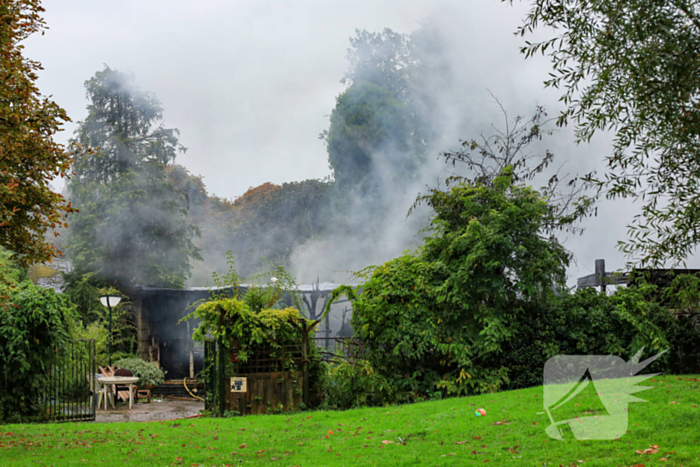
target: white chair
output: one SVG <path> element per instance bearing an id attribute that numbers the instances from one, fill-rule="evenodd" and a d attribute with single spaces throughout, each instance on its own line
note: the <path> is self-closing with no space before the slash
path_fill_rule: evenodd
<path id="1" fill-rule="evenodd" d="M 107 385 L 103 385 L 99 384 L 99 379 L 104 376 L 97 374 L 92 375 L 92 377 L 88 374 L 87 376 L 90 383 L 90 386 L 92 393 L 98 396 L 96 407 L 98 408 L 102 405 L 102 401 L 105 400 L 105 410 L 107 407 L 107 401 L 109 401 L 113 407 L 115 406 L 112 391 L 109 391 Z"/>

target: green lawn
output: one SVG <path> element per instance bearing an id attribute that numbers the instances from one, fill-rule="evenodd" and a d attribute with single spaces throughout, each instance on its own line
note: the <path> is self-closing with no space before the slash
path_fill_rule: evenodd
<path id="1" fill-rule="evenodd" d="M 358 465 L 390 466 L 399 465 L 467 465 L 560 466 L 582 465 L 593 466 L 700 466 L 700 379 L 696 376 L 658 376 L 646 384 L 655 388 L 636 395 L 650 402 L 630 404 L 628 431 L 617 440 L 595 441 L 555 441 L 543 431 L 550 424 L 542 406 L 543 387 L 479 396 L 408 405 L 337 412 L 312 412 L 283 415 L 222 419 L 195 419 L 166 422 L 101 424 L 96 423 L 0 426 L 0 466 L 38 465 L 191 466 L 252 465 L 297 466 Z M 589 416 L 595 404 L 583 392 L 572 401 L 581 416 Z M 475 408 L 485 408 L 486 417 L 474 417 Z"/>

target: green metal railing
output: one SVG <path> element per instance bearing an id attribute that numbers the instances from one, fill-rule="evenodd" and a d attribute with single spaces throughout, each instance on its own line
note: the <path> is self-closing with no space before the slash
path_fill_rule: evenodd
<path id="1" fill-rule="evenodd" d="M 43 400 L 45 417 L 50 421 L 95 421 L 96 398 L 95 355 L 95 341 L 82 339 L 73 342 L 70 348 L 60 363 L 53 366 L 49 369 Z"/>

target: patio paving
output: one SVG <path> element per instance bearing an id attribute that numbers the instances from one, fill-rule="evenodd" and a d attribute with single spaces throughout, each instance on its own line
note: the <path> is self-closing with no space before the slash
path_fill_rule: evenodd
<path id="1" fill-rule="evenodd" d="M 101 408 L 96 411 L 96 422 L 104 423 L 115 422 L 139 421 L 143 422 L 148 421 L 158 421 L 189 417 L 194 415 L 198 415 L 204 408 L 204 403 L 199 401 L 191 401 L 177 400 L 165 398 L 162 403 L 153 399 L 151 403 L 142 403 L 134 404 L 130 411 L 128 404 L 120 403 L 114 409 L 110 406 L 107 410 Z"/>

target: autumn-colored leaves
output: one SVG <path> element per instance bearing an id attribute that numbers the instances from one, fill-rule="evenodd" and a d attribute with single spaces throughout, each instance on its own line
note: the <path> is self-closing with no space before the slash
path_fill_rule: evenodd
<path id="1" fill-rule="evenodd" d="M 70 121 L 63 109 L 48 99 L 42 97 L 36 84 L 36 70 L 41 69 L 41 64 L 23 57 L 20 42 L 31 34 L 43 30 L 44 24 L 39 14 L 44 10 L 36 0 L 11 0 L 0 4 L 0 56 L 3 65 L 0 69 L 0 245 L 17 254 L 22 264 L 47 261 L 57 255 L 57 250 L 43 239 L 45 232 L 51 228 L 64 225 L 63 214 L 74 211 L 70 204 L 59 194 L 50 190 L 49 181 L 58 176 L 68 176 L 71 158 L 62 146 L 54 142 L 52 138 L 65 122 Z"/>

